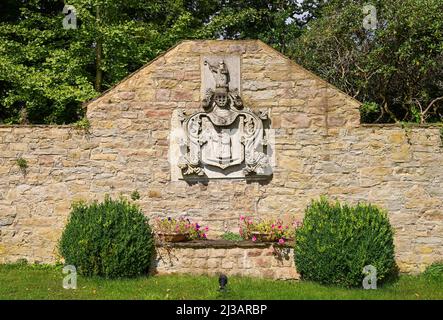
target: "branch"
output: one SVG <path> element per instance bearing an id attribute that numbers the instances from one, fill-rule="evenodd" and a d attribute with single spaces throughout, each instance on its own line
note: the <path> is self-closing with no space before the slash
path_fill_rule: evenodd
<path id="1" fill-rule="evenodd" d="M 378 123 L 383 117 L 385 113 L 384 109 L 382 108 L 380 108 L 381 113 L 379 117 L 376 119 L 374 123 Z"/>
<path id="2" fill-rule="evenodd" d="M 443 96 L 442 96 L 440 97 L 439 97 L 433 100 L 424 111 L 423 114 L 427 113 L 432 106 L 437 102 L 441 100 L 443 100 Z"/>
<path id="3" fill-rule="evenodd" d="M 388 103 L 386 101 L 383 105 L 383 107 L 386 112 L 397 124 L 399 121 L 395 115 L 388 107 Z"/>
<path id="4" fill-rule="evenodd" d="M 431 109 L 434 104 L 441 100 L 443 100 L 443 96 L 442 96 L 435 99 L 427 106 L 425 110 L 424 111 L 421 103 L 418 99 L 414 98 L 413 101 L 419 106 L 420 110 L 420 123 L 423 124 L 425 123 L 426 117 L 427 112 Z"/>

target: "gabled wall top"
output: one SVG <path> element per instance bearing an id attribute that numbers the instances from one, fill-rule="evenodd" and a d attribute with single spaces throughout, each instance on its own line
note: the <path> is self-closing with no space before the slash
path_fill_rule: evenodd
<path id="1" fill-rule="evenodd" d="M 177 107 L 196 110 L 201 108 L 201 102 L 204 96 L 203 69 L 204 64 L 203 57 L 214 57 L 226 59 L 230 57 L 240 57 L 239 70 L 235 70 L 239 75 L 239 90 L 245 104 L 250 108 L 271 108 L 275 128 L 281 126 L 297 128 L 359 126 L 359 102 L 294 62 L 269 46 L 258 40 L 193 40 L 181 42 L 129 76 L 99 97 L 86 103 L 88 119 L 97 125 L 102 121 L 115 119 L 120 114 L 124 118 L 123 113 L 144 111 L 132 117 L 133 121 L 143 121 L 145 117 L 155 117 L 160 115 L 153 110 L 169 110 Z M 293 116 L 289 116 L 284 110 L 289 108 Z"/>

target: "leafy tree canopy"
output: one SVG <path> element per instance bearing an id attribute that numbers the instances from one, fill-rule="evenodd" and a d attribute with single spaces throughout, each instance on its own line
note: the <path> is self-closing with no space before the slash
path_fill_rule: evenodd
<path id="1" fill-rule="evenodd" d="M 369 1 L 377 8 L 377 22 L 375 31 L 364 27 L 363 22 L 366 15 L 362 9 L 368 2 L 364 0 L 353 0 L 337 1 L 333 0 L 323 8 L 322 17 L 312 22 L 304 34 L 296 40 L 290 50 L 292 58 L 349 94 L 364 102 L 361 112 L 363 122 L 414 122 L 421 123 L 442 121 L 443 117 L 443 2 L 439 0 L 377 0 Z"/>
<path id="2" fill-rule="evenodd" d="M 441 121 L 443 113 L 443 4 L 440 0 L 371 0 L 377 9 L 377 28 L 373 30 L 363 28 L 365 0 L 274 0 L 270 1 L 258 0 L 235 1 L 229 0 L 167 0 L 163 1 L 115 0 L 6 0 L 0 3 L 0 123 L 71 123 L 83 117 L 81 103 L 98 95 L 182 39 L 202 38 L 207 39 L 261 39 L 364 103 L 361 111 L 363 122 L 387 122 L 410 121 L 423 123 Z M 61 11 L 66 3 L 76 8 L 78 29 L 64 29 L 62 24 L 65 14 Z"/>
<path id="3" fill-rule="evenodd" d="M 75 6 L 78 29 L 64 29 L 62 22 L 65 16 L 62 11 L 65 5 L 65 0 L 6 0 L 1 5 L 0 16 L 0 123 L 55 123 L 59 124 L 73 122 L 82 117 L 81 103 L 96 96 L 182 39 L 197 38 L 259 38 L 282 50 L 299 35 L 303 25 L 315 15 L 319 6 L 315 0 L 300 4 L 296 1 L 284 1 L 170 0 L 161 1 L 117 0 L 68 0 L 66 4 Z"/>

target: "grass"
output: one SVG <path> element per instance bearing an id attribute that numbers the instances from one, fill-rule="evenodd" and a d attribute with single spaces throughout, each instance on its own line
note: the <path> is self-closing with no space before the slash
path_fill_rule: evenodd
<path id="1" fill-rule="evenodd" d="M 417 276 L 402 275 L 397 282 L 389 284 L 375 290 L 349 289 L 323 286 L 312 282 L 296 281 L 277 281 L 238 277 L 229 277 L 228 292 L 224 293 L 218 292 L 218 278 L 209 276 L 174 275 L 142 277 L 135 279 L 108 280 L 100 278 L 92 278 L 78 277 L 76 290 L 67 290 L 62 287 L 63 274 L 62 267 L 40 265 L 10 264 L 0 266 L 0 299 L 163 299 L 236 299 L 240 300 L 247 299 L 368 299 L 443 299 L 443 278 L 428 278 L 423 275 Z"/>

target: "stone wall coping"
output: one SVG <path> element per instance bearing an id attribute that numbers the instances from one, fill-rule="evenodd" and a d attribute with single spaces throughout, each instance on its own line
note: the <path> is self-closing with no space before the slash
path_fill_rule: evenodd
<path id="1" fill-rule="evenodd" d="M 360 127 L 369 128 L 373 127 L 378 128 L 388 127 L 389 128 L 398 128 L 411 127 L 419 129 L 436 128 L 443 128 L 443 123 L 432 123 L 426 124 L 408 123 L 404 124 L 396 123 L 391 123 L 369 124 L 363 123 L 358 126 Z M 73 122 L 72 124 L 28 124 L 24 125 L 18 124 L 0 124 L 0 128 L 77 128 Z"/>
<path id="2" fill-rule="evenodd" d="M 383 123 L 379 124 L 360 124 L 361 127 L 368 128 L 374 127 L 377 128 L 381 128 L 385 127 L 392 128 L 415 128 L 420 129 L 437 128 L 441 128 L 443 127 L 443 123 L 431 123 L 427 124 L 407 123 L 403 124 L 399 123 Z"/>
<path id="3" fill-rule="evenodd" d="M 281 246 L 276 242 L 253 242 L 250 240 L 237 241 L 219 240 L 191 240 L 193 241 L 179 242 L 156 242 L 156 247 L 182 248 L 191 248 L 195 249 L 204 248 L 217 248 L 221 249 L 234 248 L 267 248 L 271 246 L 276 245 L 280 247 L 293 248 L 293 242 L 287 242 Z"/>
<path id="4" fill-rule="evenodd" d="M 65 124 L 61 125 L 57 124 L 25 124 L 27 125 L 14 124 L 8 125 L 10 124 L 0 124 L 0 128 L 52 128 L 73 128 L 77 127 L 73 124 Z"/>

